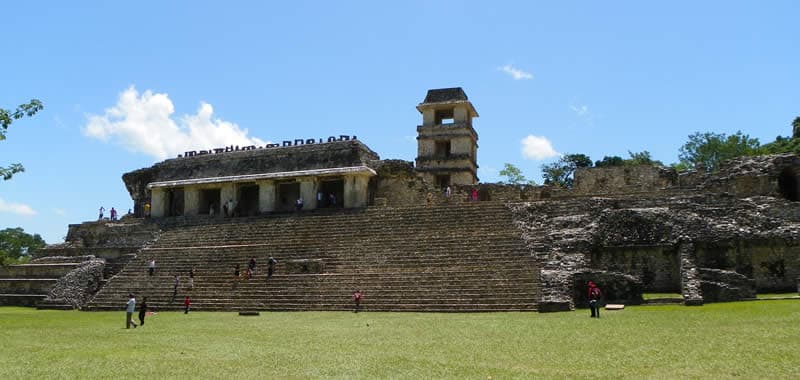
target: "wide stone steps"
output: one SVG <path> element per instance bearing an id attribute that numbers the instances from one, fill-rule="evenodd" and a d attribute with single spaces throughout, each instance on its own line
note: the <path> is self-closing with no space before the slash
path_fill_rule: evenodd
<path id="1" fill-rule="evenodd" d="M 372 310 L 419 311 L 484 311 L 535 310 L 539 294 L 539 272 L 513 223 L 510 211 L 501 203 L 333 211 L 212 220 L 194 217 L 166 220 L 159 239 L 141 252 L 95 296 L 90 305 L 92 310 L 120 310 L 131 290 L 158 309 L 182 309 L 183 296 L 190 295 L 194 310 L 348 310 L 352 308 L 351 292 L 358 287 L 367 294 L 364 305 Z M 287 274 L 289 263 L 303 260 L 322 263 L 322 274 Z M 249 257 L 257 257 L 257 276 L 249 280 L 233 279 L 233 267 L 238 264 L 244 275 Z M 271 279 L 265 277 L 267 256 L 274 256 L 279 262 Z M 195 269 L 194 290 L 188 290 L 187 271 Z M 156 276 L 147 276 L 147 262 L 156 259 Z M 177 273 L 182 280 L 173 300 L 173 277 Z"/>

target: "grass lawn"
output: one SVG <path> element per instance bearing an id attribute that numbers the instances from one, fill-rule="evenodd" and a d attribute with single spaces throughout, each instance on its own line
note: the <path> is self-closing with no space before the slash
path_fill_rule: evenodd
<path id="1" fill-rule="evenodd" d="M 643 293 L 643 299 L 646 300 L 659 299 L 663 299 L 670 298 L 668 299 L 677 298 L 683 298 L 682 294 L 678 293 Z"/>
<path id="2" fill-rule="evenodd" d="M 619 312 L 602 311 L 602 319 L 590 319 L 588 310 L 549 314 L 525 313 L 493 313 L 471 314 L 306 312 L 288 313 L 263 313 L 257 317 L 241 317 L 234 313 L 160 313 L 147 319 L 146 326 L 124 330 L 124 312 L 69 312 L 0 307 L 0 379 L 35 378 L 328 378 L 469 378 L 473 379 L 540 378 L 740 378 L 800 379 L 800 301 L 782 301 L 709 304 L 701 307 L 671 306 L 629 307 Z"/>

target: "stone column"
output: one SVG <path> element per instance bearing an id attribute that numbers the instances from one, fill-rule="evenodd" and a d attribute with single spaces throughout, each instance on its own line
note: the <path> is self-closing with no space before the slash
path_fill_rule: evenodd
<path id="1" fill-rule="evenodd" d="M 299 179 L 300 187 L 300 194 L 304 201 L 304 205 L 303 210 L 312 210 L 317 208 L 316 195 L 316 179 L 313 177 L 304 177 Z"/>
<path id="2" fill-rule="evenodd" d="M 364 175 L 346 175 L 344 178 L 344 202 L 343 204 L 344 208 L 355 208 L 366 207 L 367 203 L 367 190 L 369 177 Z"/>
<path id="3" fill-rule="evenodd" d="M 151 209 L 150 213 L 151 217 L 156 218 L 160 218 L 165 216 L 166 210 L 166 191 L 162 188 L 152 188 L 151 191 Z"/>
<path id="4" fill-rule="evenodd" d="M 264 180 L 256 182 L 259 187 L 259 212 L 263 213 L 267 213 L 274 212 L 276 207 L 276 190 L 275 181 L 271 180 Z"/>
<path id="5" fill-rule="evenodd" d="M 184 187 L 184 215 L 190 216 L 199 215 L 201 210 L 200 209 L 200 188 L 193 186 Z M 209 210 L 205 210 L 206 214 Z"/>
<path id="6" fill-rule="evenodd" d="M 236 198 L 235 183 L 223 183 L 221 189 L 220 194 L 220 198 L 221 206 L 227 202 L 232 199 L 238 203 L 237 196 Z"/>

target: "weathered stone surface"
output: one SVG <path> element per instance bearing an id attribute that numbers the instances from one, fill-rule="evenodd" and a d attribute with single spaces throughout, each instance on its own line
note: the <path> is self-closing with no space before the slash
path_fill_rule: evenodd
<path id="1" fill-rule="evenodd" d="M 800 273 L 800 204 L 792 201 L 778 187 L 778 177 L 783 175 L 785 188 L 788 168 L 797 167 L 797 156 L 779 155 L 731 162 L 718 174 L 695 173 L 696 179 L 689 182 L 698 188 L 680 188 L 686 182 L 676 181 L 671 189 L 635 194 L 617 186 L 622 193 L 606 197 L 556 197 L 539 201 L 509 205 L 533 255 L 542 265 L 542 303 L 568 302 L 581 307 L 585 283 L 572 289 L 566 285 L 572 277 L 580 278 L 581 273 L 600 271 L 630 275 L 642 282 L 642 291 L 681 292 L 687 305 L 754 297 L 755 291 L 784 291 L 795 288 L 795 279 Z M 720 191 L 723 186 L 732 191 Z"/>
<path id="2" fill-rule="evenodd" d="M 62 304 L 67 304 L 71 305 L 75 308 L 81 308 L 90 300 L 91 296 L 99 290 L 102 284 L 103 272 L 105 265 L 105 260 L 101 259 L 93 259 L 82 263 L 76 268 L 63 277 L 59 279 L 55 286 L 44 300 L 45 303 Z"/>
<path id="3" fill-rule="evenodd" d="M 287 260 L 285 263 L 285 270 L 287 274 L 315 274 L 324 273 L 324 264 L 323 260 L 319 259 L 303 259 L 299 260 Z"/>

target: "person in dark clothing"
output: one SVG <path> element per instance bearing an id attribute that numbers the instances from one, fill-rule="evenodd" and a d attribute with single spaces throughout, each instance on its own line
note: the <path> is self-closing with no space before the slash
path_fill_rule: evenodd
<path id="1" fill-rule="evenodd" d="M 602 297 L 602 293 L 600 289 L 593 281 L 588 281 L 588 294 L 589 306 L 591 310 L 591 318 L 600 318 L 600 300 Z"/>
<path id="2" fill-rule="evenodd" d="M 253 278 L 251 277 L 255 274 L 256 266 L 256 261 L 255 257 L 252 257 L 249 262 L 248 265 L 248 279 Z"/>
<path id="3" fill-rule="evenodd" d="M 147 304 L 147 299 L 148 298 L 144 297 L 140 305 L 138 317 L 138 318 L 142 327 L 145 323 L 145 319 L 148 307 Z"/>
<path id="4" fill-rule="evenodd" d="M 267 280 L 272 277 L 274 271 L 274 267 L 278 262 L 271 256 L 270 256 L 267 261 Z"/>
<path id="5" fill-rule="evenodd" d="M 184 306 L 185 314 L 189 314 L 188 313 L 190 310 L 191 301 L 189 296 L 186 296 L 184 302 Z"/>

